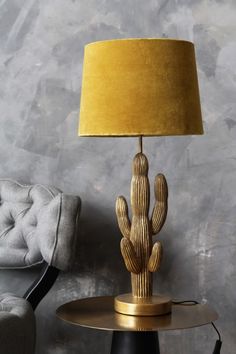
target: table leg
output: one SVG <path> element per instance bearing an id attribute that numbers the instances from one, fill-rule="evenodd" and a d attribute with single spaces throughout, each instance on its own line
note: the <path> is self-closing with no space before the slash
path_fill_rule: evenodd
<path id="1" fill-rule="evenodd" d="M 111 354 L 160 354 L 158 335 L 158 332 L 149 332 L 119 331 L 114 331 L 112 337 Z"/>

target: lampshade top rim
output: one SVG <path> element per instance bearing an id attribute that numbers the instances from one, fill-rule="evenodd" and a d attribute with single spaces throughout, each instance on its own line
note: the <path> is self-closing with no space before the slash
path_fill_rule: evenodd
<path id="1" fill-rule="evenodd" d="M 119 38 L 115 39 L 101 40 L 92 42 L 85 45 L 85 47 L 93 45 L 101 44 L 106 43 L 124 42 L 128 41 L 133 42 L 146 42 L 150 41 L 157 42 L 180 42 L 187 43 L 193 45 L 194 45 L 194 43 L 190 41 L 181 39 L 169 38 L 159 38 L 151 37 L 149 38 Z"/>

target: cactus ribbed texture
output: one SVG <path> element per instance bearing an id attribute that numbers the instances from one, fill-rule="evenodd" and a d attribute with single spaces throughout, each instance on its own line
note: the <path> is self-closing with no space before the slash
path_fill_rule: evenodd
<path id="1" fill-rule="evenodd" d="M 167 206 L 168 190 L 166 180 L 163 174 L 157 174 L 154 185 L 156 202 L 153 211 L 152 216 L 150 221 L 148 216 L 150 203 L 150 189 L 148 177 L 148 160 L 144 154 L 141 152 L 134 157 L 133 164 L 133 175 L 131 183 L 131 198 L 132 222 L 130 222 L 128 214 L 128 207 L 125 198 L 121 196 L 117 198 L 116 207 L 116 211 L 119 227 L 123 237 L 121 241 L 121 251 L 126 267 L 131 274 L 132 294 L 135 297 L 143 298 L 152 296 L 152 273 L 158 270 L 160 266 L 162 255 L 162 247 L 159 241 L 153 245 L 152 236 L 159 233 L 164 224 L 167 213 Z"/>

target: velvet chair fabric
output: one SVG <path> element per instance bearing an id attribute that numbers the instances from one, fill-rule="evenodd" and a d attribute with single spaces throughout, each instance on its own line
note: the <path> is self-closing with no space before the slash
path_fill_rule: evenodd
<path id="1" fill-rule="evenodd" d="M 76 228 L 81 206 L 80 198 L 76 196 L 66 195 L 56 188 L 42 185 L 23 185 L 15 181 L 4 179 L 0 179 L 0 269 L 10 269 L 29 268 L 45 262 L 61 270 L 67 270 L 72 266 L 75 253 L 76 239 Z M 36 337 L 35 318 L 33 310 L 29 302 L 15 294 L 0 294 L 0 354 L 33 354 L 35 345 Z"/>
<path id="2" fill-rule="evenodd" d="M 25 300 L 12 294 L 7 293 L 0 295 L 0 354 L 30 354 L 34 353 L 35 345 L 35 335 L 36 331 L 35 324 L 35 316 L 30 304 Z"/>
<path id="3" fill-rule="evenodd" d="M 76 196 L 67 195 L 55 188 L 41 185 L 26 186 L 10 180 L 0 180 L 0 268 L 25 268 L 42 263 L 44 260 L 49 264 L 61 270 L 67 270 L 72 264 L 76 238 L 76 221 L 78 217 L 80 209 L 80 198 Z"/>

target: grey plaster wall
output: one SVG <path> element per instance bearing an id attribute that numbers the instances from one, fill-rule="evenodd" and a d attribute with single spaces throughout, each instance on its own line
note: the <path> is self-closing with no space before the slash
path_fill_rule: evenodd
<path id="1" fill-rule="evenodd" d="M 235 353 L 236 341 L 236 119 L 235 115 L 236 73 L 236 2 L 232 0 L 100 0 L 0 0 L 0 176 L 13 178 L 29 183 L 37 182 L 55 185 L 66 192 L 80 195 L 83 201 L 77 262 L 72 273 L 61 275 L 56 284 L 37 310 L 38 333 L 37 354 L 109 353 L 110 334 L 77 328 L 63 323 L 55 317 L 55 308 L 65 302 L 78 297 L 115 294 L 129 290 L 129 276 L 122 263 L 119 250 L 120 236 L 114 213 L 114 202 L 117 195 L 122 194 L 128 197 L 131 174 L 131 161 L 136 151 L 136 139 L 93 139 L 77 137 L 77 121 L 79 105 L 83 52 L 83 45 L 94 40 L 127 37 L 172 37 L 195 41 L 205 130 L 205 137 L 150 138 L 144 140 L 144 149 L 149 158 L 151 185 L 156 172 L 164 172 L 168 180 L 170 193 L 168 219 L 160 235 L 165 252 L 162 269 L 155 277 L 155 288 L 181 298 L 193 298 L 211 303 L 221 315 L 218 323 L 224 338 L 223 354 Z M 160 334 L 162 354 L 202 354 L 211 352 L 216 336 L 211 328 L 205 327 L 199 329 Z M 0 290 L 11 289 L 22 293 L 28 280 L 22 273 L 3 272 L 0 279 Z"/>

